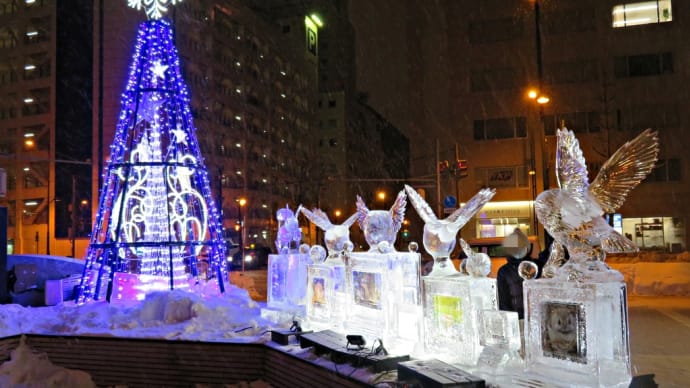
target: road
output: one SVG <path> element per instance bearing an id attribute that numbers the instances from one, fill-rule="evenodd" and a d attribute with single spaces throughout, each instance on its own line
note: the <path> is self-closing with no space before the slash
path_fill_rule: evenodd
<path id="1" fill-rule="evenodd" d="M 638 375 L 653 373 L 657 384 L 661 387 L 690 387 L 690 297 L 629 297 L 629 327 L 633 374 Z"/>

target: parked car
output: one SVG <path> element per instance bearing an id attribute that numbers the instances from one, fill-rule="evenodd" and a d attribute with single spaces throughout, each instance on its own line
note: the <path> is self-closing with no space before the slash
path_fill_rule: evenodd
<path id="1" fill-rule="evenodd" d="M 244 253 L 244 269 L 260 269 L 267 268 L 268 262 L 268 257 L 271 251 L 268 247 L 257 247 L 253 248 L 245 248 Z M 232 255 L 232 260 L 228 263 L 230 270 L 242 270 L 242 251 L 240 249 Z"/>

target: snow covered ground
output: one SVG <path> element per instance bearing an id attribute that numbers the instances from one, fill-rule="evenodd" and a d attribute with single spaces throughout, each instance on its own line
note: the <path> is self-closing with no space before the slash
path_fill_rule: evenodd
<path id="1" fill-rule="evenodd" d="M 268 335 L 261 335 L 271 327 L 288 328 L 291 322 L 276 324 L 263 320 L 260 315 L 261 304 L 252 300 L 246 290 L 231 285 L 226 295 L 207 298 L 180 291 L 159 292 L 149 295 L 145 301 L 135 304 L 111 304 L 100 302 L 77 306 L 71 303 L 48 307 L 32 308 L 10 305 L 0 306 L 0 338 L 25 333 L 42 334 L 112 336 L 132 338 L 155 338 L 206 341 L 263 343 L 268 340 Z M 629 300 L 630 337 L 633 371 L 635 375 L 655 373 L 655 381 L 662 387 L 682 387 L 690 385 L 690 330 L 690 297 L 647 297 L 631 296 Z M 90 377 L 77 371 L 67 371 L 52 364 L 43 357 L 31 353 L 28 348 L 19 348 L 12 360 L 0 365 L 0 386 L 51 386 L 58 387 L 89 386 Z M 308 349 L 304 349 L 304 358 L 317 358 Z M 254 387 L 265 387 L 265 382 L 252 382 Z M 360 373 L 345 366 L 347 373 Z M 324 367 L 332 367 L 332 362 L 324 361 Z M 250 386 L 249 382 L 237 386 Z M 39 382 L 45 385 L 30 385 Z"/>
<path id="2" fill-rule="evenodd" d="M 203 298 L 196 294 L 177 290 L 151 293 L 140 303 L 118 303 L 96 302 L 78 306 L 71 301 L 55 306 L 33 308 L 10 304 L 0 306 L 0 338 L 23 334 L 83 335 L 206 341 L 265 342 L 268 336 L 262 336 L 269 328 L 276 327 L 286 328 L 290 325 L 267 322 L 260 317 L 260 305 L 251 299 L 246 290 L 231 285 L 228 291 L 220 296 Z M 89 386 L 90 377 L 79 371 L 69 371 L 54 365 L 43 356 L 33 354 L 27 346 L 20 346 L 12 355 L 11 359 L 0 366 L 0 387 L 62 387 Z"/>

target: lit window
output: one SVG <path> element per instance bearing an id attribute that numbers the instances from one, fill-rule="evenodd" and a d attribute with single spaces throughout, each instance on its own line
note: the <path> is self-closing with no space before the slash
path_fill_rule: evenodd
<path id="1" fill-rule="evenodd" d="M 668 22 L 672 21 L 671 0 L 657 0 L 655 1 L 649 1 L 623 4 L 614 6 L 612 12 L 614 28 L 638 25 L 658 23 Z"/>

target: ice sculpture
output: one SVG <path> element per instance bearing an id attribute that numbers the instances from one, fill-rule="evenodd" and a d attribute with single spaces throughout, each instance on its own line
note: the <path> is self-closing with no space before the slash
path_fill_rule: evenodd
<path id="1" fill-rule="evenodd" d="M 602 216 L 604 212 L 614 212 L 623 202 L 628 194 L 652 169 L 657 159 L 659 148 L 656 133 L 648 129 L 616 151 L 602 167 L 594 181 L 589 185 L 585 160 L 577 140 L 571 130 L 557 130 L 556 166 L 559 188 L 546 191 L 538 195 L 535 206 L 538 218 L 557 243 L 563 245 L 571 257 L 561 268 L 555 265 L 549 271 L 554 273 L 552 278 L 524 281 L 526 324 L 525 336 L 526 352 L 525 364 L 529 374 L 539 377 L 546 382 L 565 381 L 572 385 L 628 387 L 631 377 L 628 335 L 626 286 L 620 273 L 609 268 L 604 262 L 606 252 L 626 252 L 638 250 L 635 245 L 608 225 Z"/>
<path id="2" fill-rule="evenodd" d="M 305 215 L 306 218 L 324 231 L 324 241 L 327 248 L 329 257 L 334 257 L 340 254 L 344 251 L 347 244 L 345 243 L 351 242 L 349 229 L 357 220 L 358 216 L 357 212 L 347 219 L 341 224 L 332 224 L 326 213 L 319 209 L 314 209 L 310 211 L 307 209 L 301 208 L 301 212 Z"/>
<path id="3" fill-rule="evenodd" d="M 297 316 L 304 317 L 305 309 L 307 294 L 306 290 L 308 266 L 312 263 L 309 254 L 309 247 L 306 243 L 299 246 L 299 250 L 295 248 L 301 241 L 302 233 L 297 218 L 301 210 L 300 206 L 294 214 L 287 206 L 277 211 L 276 216 L 278 223 L 278 230 L 275 243 L 279 253 L 269 255 L 267 277 L 267 305 L 262 310 L 262 317 L 275 321 L 282 321 L 291 319 Z"/>
<path id="4" fill-rule="evenodd" d="M 444 220 L 438 220 L 431 209 L 421 196 L 411 187 L 405 186 L 411 201 L 420 216 L 425 222 L 423 240 L 425 248 L 435 258 L 434 266 L 430 274 L 422 278 L 423 288 L 423 335 L 425 353 L 446 362 L 473 366 L 477 363 L 482 347 L 479 334 L 481 310 L 497 310 L 496 281 L 485 276 L 490 272 L 490 260 L 480 254 L 475 253 L 465 242 L 460 240 L 468 257 L 465 262 L 467 271 L 471 276 L 458 272 L 450 260 L 450 253 L 454 247 L 457 233 L 494 195 L 495 191 L 491 189 L 482 189 L 463 207 L 457 210 Z"/>
<path id="5" fill-rule="evenodd" d="M 338 225 L 331 223 L 326 213 L 319 209 L 310 210 L 302 208 L 301 213 L 313 223 L 324 231 L 324 238 L 328 251 L 328 257 L 321 246 L 313 246 L 311 250 L 313 264 L 308 267 L 307 282 L 306 321 L 303 327 L 313 329 L 342 329 L 348 304 L 346 263 L 343 258 L 345 253 L 352 251 L 353 245 L 350 239 L 349 229 L 357 219 L 356 213 L 351 216 L 342 224 Z"/>
<path id="6" fill-rule="evenodd" d="M 541 277 L 546 278 L 550 278 L 554 277 L 558 269 L 564 265 L 567 260 L 564 248 L 560 243 L 554 241 L 551 246 L 548 259 L 543 268 Z"/>
<path id="7" fill-rule="evenodd" d="M 476 368 L 472 372 L 494 383 L 501 382 L 495 386 L 509 386 L 516 385 L 511 375 L 522 370 L 523 366 L 523 361 L 520 355 L 521 345 L 521 337 L 518 316 L 517 312 L 511 311 L 489 310 L 481 310 L 479 317 L 479 342 L 483 348 L 479 357 Z"/>
<path id="8" fill-rule="evenodd" d="M 378 243 L 379 250 L 348 253 L 348 312 L 345 322 L 346 333 L 362 335 L 370 342 L 381 338 L 391 354 L 411 354 L 420 342 L 422 325 L 421 282 L 421 261 L 417 243 L 409 243 L 407 252 L 397 251 L 386 240 Z"/>
<path id="9" fill-rule="evenodd" d="M 393 247 L 398 233 L 404 220 L 405 208 L 407 203 L 406 196 L 404 191 L 400 191 L 394 203 L 389 211 L 377 210 L 369 210 L 361 197 L 358 194 L 356 203 L 359 225 L 370 248 L 370 252 L 380 249 L 379 244 L 384 242 L 383 246 Z M 386 247 L 382 249 L 388 250 Z"/>
<path id="10" fill-rule="evenodd" d="M 648 129 L 633 140 L 624 144 L 602 167 L 594 181 L 589 185 L 586 163 L 578 142 L 573 132 L 564 129 L 557 132 L 558 140 L 556 154 L 556 166 L 559 189 L 547 190 L 539 195 L 535 203 L 537 217 L 554 239 L 568 250 L 571 259 L 557 271 L 555 277 L 564 280 L 589 280 L 600 279 L 605 281 L 622 280 L 622 276 L 616 271 L 611 271 L 604 262 L 606 252 L 634 252 L 638 250 L 634 243 L 623 236 L 607 223 L 603 217 L 604 213 L 613 213 L 621 206 L 629 192 L 650 173 L 657 159 L 659 150 L 657 134 Z"/>
<path id="11" fill-rule="evenodd" d="M 277 237 L 275 242 L 278 253 L 283 254 L 296 251 L 302 238 L 302 232 L 299 226 L 298 218 L 299 214 L 302 209 L 300 205 L 295 213 L 293 213 L 286 204 L 286 207 L 278 210 L 276 214 L 276 218 L 278 223 L 278 228 Z"/>
<path id="12" fill-rule="evenodd" d="M 466 272 L 470 275 L 476 277 L 485 277 L 491 272 L 491 262 L 490 258 L 486 253 L 480 252 L 474 252 L 469 245 L 464 239 L 460 238 L 459 240 L 464 253 L 468 257 L 465 261 Z"/>
<path id="13" fill-rule="evenodd" d="M 464 206 L 455 211 L 445 219 L 439 220 L 424 199 L 411 187 L 406 184 L 405 189 L 414 208 L 425 223 L 423 234 L 423 244 L 426 250 L 434 259 L 434 264 L 430 276 L 436 276 L 453 275 L 457 272 L 449 256 L 456 245 L 456 237 L 459 231 L 495 194 L 495 189 L 482 189 Z"/>

